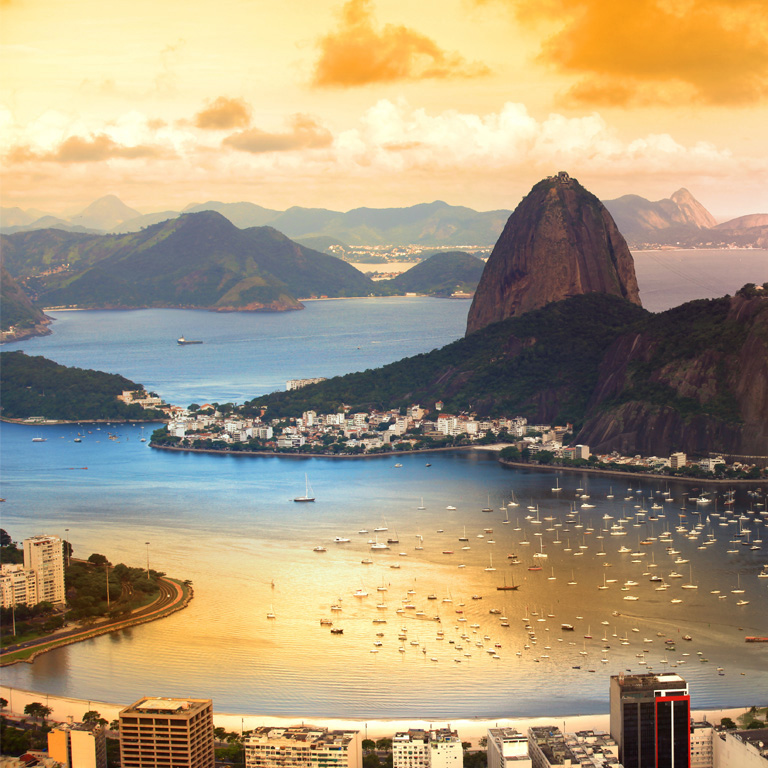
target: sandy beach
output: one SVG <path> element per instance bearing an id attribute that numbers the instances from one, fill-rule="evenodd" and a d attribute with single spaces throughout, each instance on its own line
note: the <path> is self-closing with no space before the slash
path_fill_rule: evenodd
<path id="1" fill-rule="evenodd" d="M 394 733 L 412 728 L 426 728 L 449 727 L 457 731 L 462 741 L 469 742 L 476 747 L 488 728 L 503 727 L 515 728 L 523 734 L 532 726 L 554 725 L 569 733 L 589 729 L 609 731 L 609 713 L 594 715 L 575 715 L 564 717 L 546 717 L 483 719 L 461 719 L 448 721 L 407 719 L 368 720 L 298 717 L 278 717 L 263 715 L 247 715 L 214 711 L 214 724 L 230 731 L 246 731 L 259 726 L 282 727 L 305 723 L 330 729 L 360 730 L 365 738 L 391 737 Z M 26 704 L 40 702 L 52 708 L 51 720 L 60 722 L 79 721 L 86 711 L 95 710 L 110 722 L 117 718 L 120 710 L 132 702 L 120 704 L 56 696 L 4 686 L 0 687 L 0 696 L 8 701 L 7 714 L 22 715 Z M 743 708 L 706 710 L 693 710 L 695 720 L 705 719 L 718 725 L 722 717 L 737 718 L 753 703 L 749 702 Z M 156 695 L 155 691 L 145 695 Z"/>

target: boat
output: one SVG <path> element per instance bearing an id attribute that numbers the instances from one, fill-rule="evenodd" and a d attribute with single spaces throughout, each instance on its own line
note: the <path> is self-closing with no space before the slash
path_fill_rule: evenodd
<path id="1" fill-rule="evenodd" d="M 334 543 L 347 543 L 351 542 L 349 538 L 341 537 L 342 536 L 337 536 L 333 539 Z"/>
<path id="2" fill-rule="evenodd" d="M 344 633 L 342 632 L 345 631 L 341 628 L 333 628 L 329 631 L 333 634 L 339 635 Z"/>
<path id="3" fill-rule="evenodd" d="M 34 437 L 33 439 L 32 437 L 32 442 L 46 442 L 47 440 L 47 438 L 39 437 Z"/>
<path id="4" fill-rule="evenodd" d="M 566 631 L 574 631 L 575 629 L 574 625 L 568 623 L 565 623 L 561 624 L 561 630 Z"/>
<path id="5" fill-rule="evenodd" d="M 292 500 L 295 502 L 314 502 L 315 500 L 312 489 L 308 481 L 308 477 L 305 473 L 305 495 L 296 497 Z"/>
<path id="6" fill-rule="evenodd" d="M 326 552 L 327 550 L 324 546 L 320 545 L 317 546 L 313 548 L 314 553 L 315 552 Z"/>
<path id="7" fill-rule="evenodd" d="M 495 588 L 499 591 L 504 591 L 517 590 L 519 587 L 519 585 L 515 585 L 513 580 L 512 585 L 506 585 L 506 579 L 504 576 L 504 583 L 502 586 L 498 586 Z"/>
<path id="8" fill-rule="evenodd" d="M 177 344 L 180 345 L 203 344 L 202 340 L 196 340 L 186 339 L 183 335 L 177 339 Z"/>

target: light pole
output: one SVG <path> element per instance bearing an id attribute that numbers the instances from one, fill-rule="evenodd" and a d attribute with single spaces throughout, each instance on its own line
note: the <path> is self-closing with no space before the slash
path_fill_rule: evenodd
<path id="1" fill-rule="evenodd" d="M 147 577 L 148 581 L 150 577 L 149 570 L 149 546 L 150 542 L 146 540 L 145 545 L 146 543 L 147 560 L 147 564 L 146 569 L 147 573 Z"/>

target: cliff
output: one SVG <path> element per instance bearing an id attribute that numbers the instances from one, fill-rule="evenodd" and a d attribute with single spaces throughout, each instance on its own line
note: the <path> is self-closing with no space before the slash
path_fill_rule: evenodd
<path id="1" fill-rule="evenodd" d="M 537 183 L 511 215 L 485 267 L 468 316 L 467 333 L 472 333 L 488 325 L 576 295 L 593 292 L 613 294 L 640 306 L 639 292 L 632 257 L 625 241 L 607 210 L 598 199 L 565 173 Z"/>
<path id="2" fill-rule="evenodd" d="M 665 456 L 677 449 L 698 456 L 712 451 L 745 456 L 768 456 L 768 295 L 763 291 L 741 291 L 736 297 L 692 302 L 651 317 L 615 340 L 607 350 L 598 370 L 598 384 L 587 407 L 585 423 L 576 441 L 589 445 L 593 452 L 613 451 Z"/>

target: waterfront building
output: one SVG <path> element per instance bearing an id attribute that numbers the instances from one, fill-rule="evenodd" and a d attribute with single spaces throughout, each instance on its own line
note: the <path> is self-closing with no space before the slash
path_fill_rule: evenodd
<path id="1" fill-rule="evenodd" d="M 528 738 L 513 728 L 493 728 L 487 730 L 487 768 L 532 768 L 532 761 L 529 755 Z"/>
<path id="2" fill-rule="evenodd" d="M 60 724 L 54 727 L 48 734 L 48 751 L 49 757 L 55 760 L 64 768 L 106 768 L 107 764 L 105 732 L 103 726 L 81 723 L 74 724 Z"/>
<path id="3" fill-rule="evenodd" d="M 692 721 L 690 734 L 691 768 L 713 768 L 713 742 L 714 728 L 712 724 L 705 720 L 703 721 Z"/>
<path id="4" fill-rule="evenodd" d="M 768 764 L 768 728 L 733 731 L 719 731 L 714 734 L 713 741 L 713 760 L 714 768 L 766 768 Z"/>
<path id="5" fill-rule="evenodd" d="M 301 725 L 284 728 L 260 727 L 251 732 L 244 742 L 246 768 L 328 768 L 362 768 L 362 741 L 359 731 L 331 731 L 326 728 Z"/>
<path id="6" fill-rule="evenodd" d="M 33 606 L 45 600 L 56 606 L 65 606 L 64 560 L 62 540 L 57 536 L 39 535 L 23 540 L 23 553 L 24 561 L 23 568 L 18 565 L 4 565 L 0 571 L 0 587 L 3 608 L 23 604 Z"/>
<path id="7" fill-rule="evenodd" d="M 286 391 L 296 390 L 307 386 L 311 384 L 319 383 L 327 379 L 324 377 L 316 377 L 318 378 L 313 378 L 293 380 L 288 380 L 286 383 Z"/>
<path id="8" fill-rule="evenodd" d="M 208 699 L 185 699 L 145 697 L 119 712 L 121 768 L 214 768 L 214 749 L 212 701 Z"/>
<path id="9" fill-rule="evenodd" d="M 429 730 L 417 729 L 396 733 L 393 739 L 392 751 L 393 757 L 393 768 L 463 768 L 463 748 L 457 732 L 446 728 Z"/>
<path id="10" fill-rule="evenodd" d="M 619 759 L 626 768 L 690 768 L 690 697 L 686 681 L 677 674 L 648 674 L 612 676 L 610 682 L 610 734 L 619 744 Z"/>
<path id="11" fill-rule="evenodd" d="M 670 455 L 669 464 L 670 468 L 674 470 L 678 469 L 683 468 L 687 465 L 687 455 L 683 452 L 677 452 Z"/>

